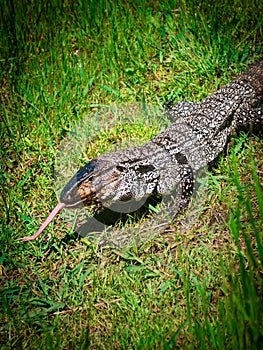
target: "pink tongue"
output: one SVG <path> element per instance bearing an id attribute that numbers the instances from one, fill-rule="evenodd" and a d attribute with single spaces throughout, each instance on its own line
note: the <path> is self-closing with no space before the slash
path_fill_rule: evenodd
<path id="1" fill-rule="evenodd" d="M 18 239 L 21 241 L 27 241 L 36 239 L 44 230 L 58 213 L 65 207 L 65 204 L 63 203 L 59 203 L 53 210 L 39 229 L 35 234 L 31 236 L 25 237 Z"/>

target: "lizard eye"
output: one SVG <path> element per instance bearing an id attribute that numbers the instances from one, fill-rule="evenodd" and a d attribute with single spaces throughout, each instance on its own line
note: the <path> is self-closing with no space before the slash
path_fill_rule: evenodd
<path id="1" fill-rule="evenodd" d="M 154 166 L 150 164 L 145 164 L 147 165 L 139 165 L 136 170 L 139 172 L 143 174 L 143 173 L 147 173 L 148 172 L 153 171 L 155 170 Z"/>
<path id="2" fill-rule="evenodd" d="M 116 165 L 116 169 L 121 172 L 123 172 L 125 169 L 125 167 L 121 165 Z"/>

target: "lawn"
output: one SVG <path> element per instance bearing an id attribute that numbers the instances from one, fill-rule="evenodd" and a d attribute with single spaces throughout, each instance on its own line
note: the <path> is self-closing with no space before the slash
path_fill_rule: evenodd
<path id="1" fill-rule="evenodd" d="M 170 226 L 157 234 L 150 227 L 148 237 L 137 244 L 132 241 L 119 247 L 109 246 L 104 247 L 78 235 L 66 217 L 66 210 L 57 217 L 36 241 L 22 242 L 16 239 L 33 234 L 58 202 L 57 195 L 63 183 L 86 161 L 119 145 L 143 144 L 163 128 L 167 121 L 158 117 L 163 105 L 168 99 L 199 101 L 229 82 L 253 63 L 263 58 L 263 5 L 261 1 L 159 1 L 59 1 L 10 0 L 1 2 L 1 55 L 0 59 L 1 85 L 1 182 L 0 295 L 1 299 L 0 328 L 1 349 L 261 349 L 263 341 L 263 202 L 262 198 L 263 150 L 262 130 L 244 130 L 233 136 L 227 149 L 206 172 L 207 191 L 200 205 L 178 216 Z M 139 233 L 141 227 L 148 227 L 143 218 L 119 223 L 122 234 L 127 230 Z M 157 111 L 153 118 L 125 112 L 146 107 Z M 125 111 L 115 118 L 106 113 L 111 106 Z M 195 208 L 200 213 L 189 220 Z M 64 176 L 61 182 L 58 172 Z"/>

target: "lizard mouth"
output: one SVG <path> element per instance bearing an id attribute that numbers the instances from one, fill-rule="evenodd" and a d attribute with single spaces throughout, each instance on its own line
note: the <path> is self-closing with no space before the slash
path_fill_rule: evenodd
<path id="1" fill-rule="evenodd" d="M 94 188 L 92 185 L 92 179 L 93 179 L 92 175 L 94 171 L 96 166 L 97 161 L 96 159 L 89 162 L 76 173 L 67 184 L 63 189 L 60 196 L 60 202 L 65 204 L 65 207 L 74 208 L 80 207 L 85 201 L 94 199 L 96 193 Z"/>

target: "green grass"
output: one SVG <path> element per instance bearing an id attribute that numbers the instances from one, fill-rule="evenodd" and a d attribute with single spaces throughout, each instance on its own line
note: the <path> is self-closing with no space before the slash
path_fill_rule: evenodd
<path id="1" fill-rule="evenodd" d="M 178 348 L 219 349 L 260 349 L 263 339 L 262 281 L 263 259 L 262 234 L 263 205 L 262 200 L 262 134 L 242 133 L 233 138 L 227 153 L 221 156 L 208 175 L 209 193 L 202 213 L 191 228 L 183 230 L 177 222 L 162 234 L 149 241 L 119 250 L 112 248 L 101 249 L 85 239 L 80 240 L 59 215 L 38 240 L 28 243 L 16 242 L 17 238 L 33 234 L 57 202 L 54 187 L 54 171 L 58 152 L 63 142 L 83 119 L 104 105 L 161 105 L 170 98 L 199 101 L 235 77 L 249 65 L 263 57 L 262 38 L 263 30 L 262 5 L 260 1 L 243 2 L 147 1 L 39 1 L 3 1 L 1 9 L 1 149 L 1 250 L 0 265 L 1 289 L 0 336 L 2 349 L 174 349 Z M 124 139 L 129 141 L 135 135 L 142 143 L 159 131 L 154 121 L 142 126 L 135 118 L 132 124 L 124 122 L 106 131 L 101 128 L 96 138 L 96 147 L 89 144 L 87 158 L 103 152 Z M 77 162 L 83 161 L 85 154 L 80 154 Z"/>

